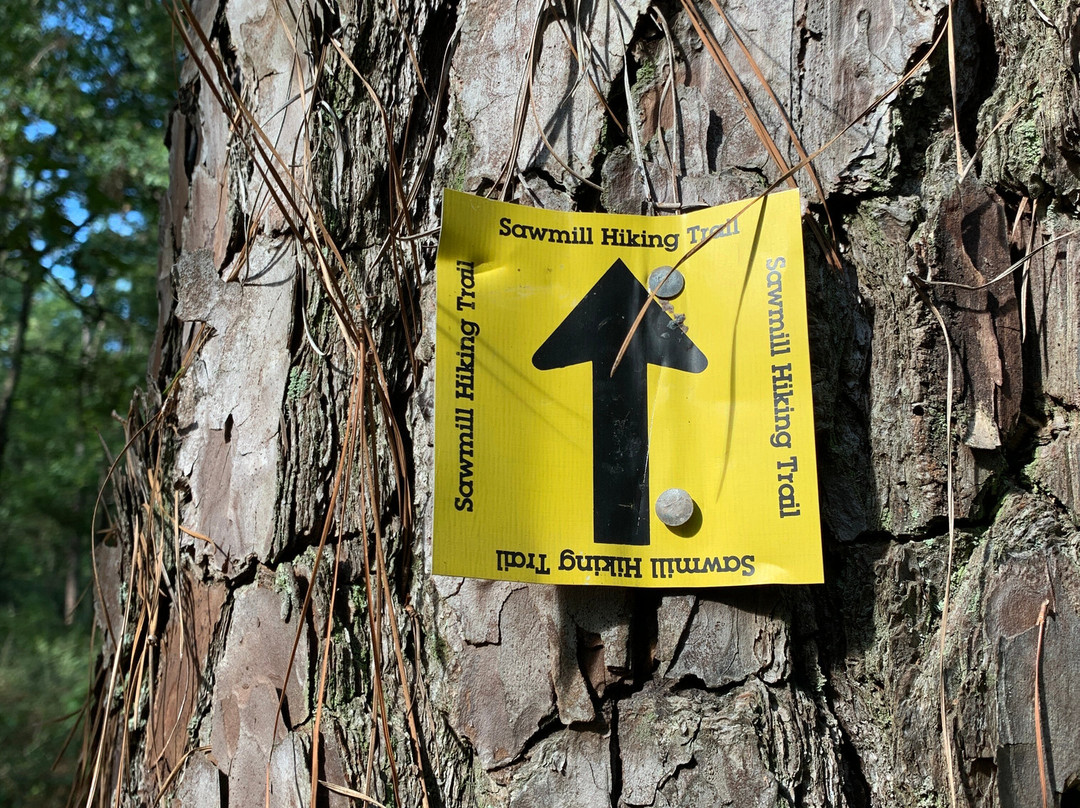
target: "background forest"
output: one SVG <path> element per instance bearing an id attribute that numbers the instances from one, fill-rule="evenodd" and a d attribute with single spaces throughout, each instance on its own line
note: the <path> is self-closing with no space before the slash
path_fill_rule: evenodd
<path id="1" fill-rule="evenodd" d="M 156 317 L 155 274 L 158 203 L 168 175 L 163 132 L 176 81 L 168 16 L 150 0 L 30 0 L 5 5 L 4 23 L 0 28 L 0 706 L 0 806 L 62 805 L 67 797 L 80 732 L 61 755 L 86 693 L 92 658 L 89 548 L 95 499 L 110 460 L 122 447 L 122 427 L 110 413 L 125 414 L 133 386 L 142 384 Z M 109 529 L 99 516 L 97 531 Z"/>

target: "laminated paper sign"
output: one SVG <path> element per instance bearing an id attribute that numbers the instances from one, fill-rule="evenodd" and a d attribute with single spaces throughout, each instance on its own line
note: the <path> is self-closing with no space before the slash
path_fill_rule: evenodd
<path id="1" fill-rule="evenodd" d="M 822 564 L 799 200 L 796 190 L 773 194 L 747 207 L 745 201 L 679 216 L 659 217 L 559 212 L 524 207 L 446 191 L 437 272 L 434 574 L 545 583 L 672 587 L 821 582 Z M 671 300 L 649 299 L 648 276 L 659 267 L 670 266 L 713 234 L 680 268 L 686 287 Z M 656 501 L 667 489 L 681 489 L 689 521 L 672 528 L 657 518 Z M 645 312 L 616 368 L 616 358 L 644 306 Z"/>

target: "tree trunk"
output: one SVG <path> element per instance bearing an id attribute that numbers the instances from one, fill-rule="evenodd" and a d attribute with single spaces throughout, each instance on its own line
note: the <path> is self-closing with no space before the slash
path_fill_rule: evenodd
<path id="1" fill-rule="evenodd" d="M 1080 565 L 1074 524 L 1080 507 L 1078 242 L 1070 237 L 1080 183 L 1077 8 L 1057 1 L 958 3 L 950 38 L 944 4 L 783 1 L 727 4 L 635 0 L 589 3 L 402 0 L 389 4 L 203 0 L 183 16 L 192 55 L 182 65 L 179 107 L 171 119 L 172 183 L 162 228 L 161 315 L 149 402 L 132 410 L 132 448 L 117 487 L 119 542 L 98 547 L 99 613 L 107 634 L 86 784 L 103 803 L 246 806 L 323 804 L 351 805 L 350 789 L 388 806 L 754 806 L 1075 805 L 1080 794 L 1080 708 L 1070 692 L 1080 657 Z M 786 124 L 809 152 L 839 137 L 795 177 L 808 203 L 805 237 L 826 585 L 654 591 L 558 587 L 432 577 L 431 562 L 434 262 L 441 188 L 451 187 L 554 208 L 640 213 L 716 204 L 759 194 L 801 159 Z M 761 122 L 757 133 L 720 57 L 725 56 Z M 949 61 L 955 61 L 958 138 L 954 138 Z M 1030 252 L 1015 273 L 985 286 Z"/>
<path id="2" fill-rule="evenodd" d="M 37 287 L 37 279 L 32 277 L 32 273 L 27 273 L 27 277 L 20 281 L 20 296 L 14 326 L 8 328 L 8 353 L 10 358 L 6 364 L 5 373 L 0 383 L 0 476 L 2 476 L 3 463 L 8 443 L 10 421 L 15 400 L 15 396 L 26 352 L 26 340 L 34 292 Z"/>

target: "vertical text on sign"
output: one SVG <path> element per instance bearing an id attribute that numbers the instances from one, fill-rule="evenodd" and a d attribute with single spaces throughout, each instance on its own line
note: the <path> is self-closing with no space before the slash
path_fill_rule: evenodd
<path id="1" fill-rule="evenodd" d="M 455 406 L 454 423 L 458 433 L 459 478 L 458 493 L 454 503 L 456 511 L 474 512 L 475 412 L 473 406 Z M 472 403 L 475 395 L 476 357 L 477 339 L 481 333 L 477 320 L 460 317 L 460 339 L 455 372 L 455 399 Z M 469 316 L 475 318 L 476 302 L 474 264 L 470 262 L 458 260 L 457 265 L 460 281 L 459 293 L 456 298 L 456 308 L 458 312 L 469 310 Z"/>
<path id="2" fill-rule="evenodd" d="M 770 444 L 777 449 L 792 450 L 791 417 L 795 410 L 794 403 L 795 391 L 791 361 L 783 364 L 773 364 L 771 368 L 773 411 L 773 433 L 770 437 Z M 783 256 L 766 260 L 766 273 L 768 328 L 770 356 L 775 357 L 790 353 L 791 348 L 790 334 L 785 331 L 783 285 L 783 270 L 787 262 Z M 798 459 L 796 454 L 791 454 L 783 459 L 776 461 L 778 510 L 780 518 L 796 517 L 801 514 L 800 504 L 796 499 L 795 475 L 798 471 Z"/>

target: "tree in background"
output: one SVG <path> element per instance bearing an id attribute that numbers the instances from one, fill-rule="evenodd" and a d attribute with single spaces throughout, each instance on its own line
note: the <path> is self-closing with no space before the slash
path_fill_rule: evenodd
<path id="1" fill-rule="evenodd" d="M 42 805 L 66 796 L 70 772 L 48 773 L 72 722 L 58 719 L 77 710 L 85 689 L 89 615 L 87 551 L 93 505 L 109 459 L 102 440 L 117 452 L 123 436 L 110 411 L 125 411 L 132 387 L 141 383 L 155 316 L 154 263 L 158 199 L 167 179 L 163 132 L 174 78 L 168 21 L 143 0 L 33 0 L 8 4 L 0 34 L 0 586 L 0 747 L 0 805 Z"/>

